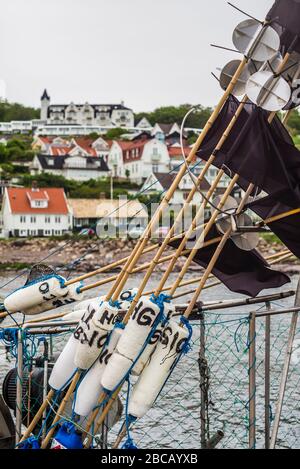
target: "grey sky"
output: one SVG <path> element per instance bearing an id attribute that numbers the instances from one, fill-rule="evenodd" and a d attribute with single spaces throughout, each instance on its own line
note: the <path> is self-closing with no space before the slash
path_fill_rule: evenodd
<path id="1" fill-rule="evenodd" d="M 6 95 L 9 100 L 37 106 L 43 89 L 47 87 L 53 103 L 78 102 L 118 102 L 122 100 L 136 111 L 147 110 L 163 105 L 186 103 L 213 105 L 217 100 L 220 93 L 218 84 L 209 74 L 236 56 L 236 54 L 211 48 L 211 42 L 231 47 L 232 28 L 245 17 L 227 5 L 226 0 L 25 0 L 1 0 L 0 39 L 0 78 L 6 82 Z M 238 6 L 262 20 L 274 0 L 231 0 Z"/>

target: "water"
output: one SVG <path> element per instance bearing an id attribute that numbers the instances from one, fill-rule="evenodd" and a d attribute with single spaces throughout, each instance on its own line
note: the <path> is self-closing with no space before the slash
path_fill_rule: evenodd
<path id="1" fill-rule="evenodd" d="M 225 431 L 225 437 L 220 446 L 227 448 L 246 448 L 248 444 L 248 360 L 247 345 L 248 333 L 247 314 L 261 306 L 240 308 L 208 314 L 206 320 L 207 359 L 210 367 L 209 388 L 209 419 L 211 435 L 220 430 Z M 200 398 L 198 356 L 199 350 L 199 324 L 194 322 L 193 348 L 177 367 L 155 406 L 144 419 L 137 423 L 132 435 L 140 448 L 200 448 Z M 300 448 L 300 377 L 298 363 L 293 363 L 291 367 L 281 429 L 279 435 L 279 447 L 285 447 Z M 274 414 L 291 315 L 284 316 L 272 318 L 271 405 Z M 259 318 L 257 326 L 257 411 L 258 447 L 263 447 L 264 441 L 264 320 Z M 228 291 L 223 285 L 205 291 L 201 299 L 206 302 L 241 298 L 241 296 Z M 4 350 L 0 348 L 0 385 L 8 370 L 15 365 L 6 360 Z M 3 297 L 24 283 L 22 277 L 0 291 Z M 87 298 L 106 293 L 109 286 L 105 286 L 98 290 L 92 290 L 87 294 Z M 147 286 L 148 291 L 156 286 L 160 276 L 155 274 Z M 139 274 L 127 286 L 132 287 L 138 285 L 143 276 Z M 293 297 L 279 302 L 279 306 L 293 306 Z M 296 288 L 297 278 L 293 277 L 292 284 L 284 287 L 282 291 Z M 113 442 L 119 424 L 110 435 Z M 0 277 L 0 285 L 6 282 L 8 278 Z M 188 274 L 187 280 L 200 274 Z M 176 279 L 174 273 L 170 278 L 170 284 Z M 187 298 L 181 298 L 176 303 L 184 303 Z M 296 339 L 300 338 L 299 327 Z M 19 315 L 16 320 L 23 320 Z"/>

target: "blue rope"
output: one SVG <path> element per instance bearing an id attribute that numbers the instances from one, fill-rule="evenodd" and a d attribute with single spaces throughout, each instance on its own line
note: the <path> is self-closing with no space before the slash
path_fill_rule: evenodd
<path id="1" fill-rule="evenodd" d="M 127 434 L 127 439 L 126 441 L 121 448 L 121 449 L 134 450 L 139 448 L 135 445 L 135 444 L 131 436 L 130 430 L 130 426 L 137 420 L 136 418 L 130 415 L 129 416 L 128 410 L 130 395 L 130 385 L 131 387 L 130 381 L 130 377 L 127 378 L 128 385 L 126 401 L 126 410 L 125 408 L 126 421 L 125 419 Z"/>

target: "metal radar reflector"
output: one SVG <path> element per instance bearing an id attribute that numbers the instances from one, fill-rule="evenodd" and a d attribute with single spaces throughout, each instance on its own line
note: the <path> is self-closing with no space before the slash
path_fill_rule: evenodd
<path id="1" fill-rule="evenodd" d="M 250 251 L 256 248 L 259 242 L 259 237 L 258 233 L 250 231 L 253 226 L 252 220 L 250 216 L 244 213 L 237 215 L 235 213 L 238 207 L 238 202 L 231 195 L 225 204 L 224 209 L 224 213 L 219 216 L 216 223 L 217 228 L 223 236 L 230 228 L 232 231 L 230 238 L 235 244 L 239 248 L 246 251 Z M 218 197 L 214 200 L 214 204 L 218 204 L 222 198 Z M 246 229 L 249 228 L 249 231 Z"/>
<path id="2" fill-rule="evenodd" d="M 226 91 L 232 79 L 241 63 L 241 60 L 233 60 L 224 66 L 221 72 L 220 77 L 220 85 L 223 90 Z M 236 97 L 244 95 L 246 89 L 246 85 L 251 75 L 250 67 L 246 66 L 244 69 L 237 82 L 232 93 Z M 254 73 L 254 70 L 251 71 Z"/>
<path id="3" fill-rule="evenodd" d="M 263 25 L 259 22 L 253 19 L 249 19 L 240 23 L 235 29 L 233 33 L 233 43 L 238 51 L 254 60 L 263 62 L 270 59 L 280 48 L 280 38 L 277 32 L 272 27 Z"/>
<path id="4" fill-rule="evenodd" d="M 251 101 L 261 108 L 270 112 L 276 112 L 281 110 L 286 106 L 290 99 L 291 95 L 291 89 L 289 85 L 283 77 L 274 75 L 273 72 L 265 71 L 259 71 L 250 77 L 246 86 L 246 92 Z"/>

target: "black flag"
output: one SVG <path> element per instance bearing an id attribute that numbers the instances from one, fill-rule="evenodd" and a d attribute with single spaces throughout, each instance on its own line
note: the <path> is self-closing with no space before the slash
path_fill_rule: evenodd
<path id="1" fill-rule="evenodd" d="M 291 138 L 279 119 L 275 118 L 273 122 L 269 125 L 267 112 L 254 106 L 249 105 L 240 115 L 227 140 L 220 151 L 216 155 L 214 163 L 217 167 L 222 168 L 231 176 L 237 173 L 240 177 L 238 183 L 245 190 L 251 182 L 257 187 L 258 191 L 264 190 L 268 195 L 272 195 L 279 201 L 288 205 L 299 206 L 300 202 L 300 153 L 293 143 Z M 224 107 L 197 154 L 202 159 L 206 160 L 212 155 L 215 143 L 220 138 L 226 127 L 230 122 L 239 104 L 235 98 L 230 97 Z"/>
<path id="2" fill-rule="evenodd" d="M 270 22 L 272 27 L 279 33 L 281 40 L 281 48 L 283 54 L 294 51 L 300 53 L 300 2 L 297 0 L 277 0 L 267 15 L 266 20 Z"/>
<path id="3" fill-rule="evenodd" d="M 300 259 L 300 211 L 296 213 L 266 224 L 290 250 L 294 255 Z M 273 197 L 266 197 L 251 203 L 247 206 L 264 220 L 271 219 L 274 217 L 284 214 L 288 214 L 293 212 L 293 207 L 279 203 Z"/>
<path id="4" fill-rule="evenodd" d="M 278 288 L 290 282 L 290 280 L 288 276 L 271 268 L 261 255 L 256 250 L 248 251 L 242 250 L 235 245 L 233 241 L 228 240 L 212 272 L 227 288 L 234 292 L 246 295 L 252 297 L 256 297 L 262 290 Z M 194 259 L 195 262 L 206 269 L 213 256 L 218 245 L 218 243 L 212 245 L 198 250 Z M 215 226 L 210 232 L 206 240 L 214 239 L 220 236 Z M 182 240 L 177 240 L 171 243 L 172 247 L 177 248 Z"/>

